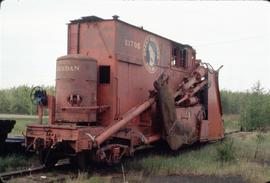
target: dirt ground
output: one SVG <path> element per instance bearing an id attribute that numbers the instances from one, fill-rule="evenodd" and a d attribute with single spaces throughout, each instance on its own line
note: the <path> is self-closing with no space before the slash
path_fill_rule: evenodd
<path id="1" fill-rule="evenodd" d="M 241 177 L 231 176 L 233 177 L 227 177 L 207 176 L 202 176 L 184 175 L 176 175 L 172 176 L 152 176 L 145 178 L 144 178 L 140 181 L 127 181 L 130 183 L 137 183 L 141 182 L 148 183 L 245 183 Z M 123 179 L 119 177 L 118 178 L 114 177 L 113 177 L 111 181 L 113 183 L 123 182 Z"/>
<path id="2" fill-rule="evenodd" d="M 222 177 L 212 176 L 205 176 L 183 175 L 175 175 L 173 176 L 157 176 L 143 177 L 142 179 L 132 180 L 128 179 L 127 178 L 126 183 L 180 183 L 233 183 L 246 183 L 241 177 L 233 176 Z M 11 182 L 31 183 L 46 182 L 65 182 L 65 180 L 72 180 L 68 177 L 73 174 L 68 175 L 63 173 L 57 173 L 37 174 L 11 180 Z M 120 182 L 124 183 L 123 177 L 120 175 L 117 176 L 113 176 L 109 178 L 109 182 L 114 183 L 120 183 Z M 102 182 L 103 178 L 101 176 L 99 180 Z M 105 176 L 104 181 L 106 177 L 107 182 L 109 177 Z"/>

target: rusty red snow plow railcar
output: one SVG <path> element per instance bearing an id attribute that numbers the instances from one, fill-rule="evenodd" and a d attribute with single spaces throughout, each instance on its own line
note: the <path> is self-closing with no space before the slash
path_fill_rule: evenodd
<path id="1" fill-rule="evenodd" d="M 224 138 L 224 133 L 218 83 L 218 71 L 214 70 L 210 65 L 196 59 L 196 52 L 191 46 L 178 43 L 122 21 L 116 16 L 112 19 L 103 19 L 93 16 L 71 21 L 68 25 L 68 54 L 57 59 L 56 76 L 56 92 L 55 96 L 48 95 L 42 88 L 34 88 L 30 98 L 38 105 L 40 120 L 42 120 L 43 109 L 48 107 L 49 115 L 49 124 L 33 124 L 27 126 L 26 143 L 28 149 L 38 152 L 41 161 L 47 165 L 52 165 L 59 159 L 69 157 L 72 163 L 76 163 L 81 167 L 85 159 L 92 159 L 116 163 L 124 156 L 132 156 L 135 151 L 162 139 L 166 140 L 172 150 L 176 150 L 184 144 L 216 140 Z"/>

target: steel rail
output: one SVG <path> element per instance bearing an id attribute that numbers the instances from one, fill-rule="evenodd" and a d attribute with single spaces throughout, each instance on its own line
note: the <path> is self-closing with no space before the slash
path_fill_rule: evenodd
<path id="1" fill-rule="evenodd" d="M 225 133 L 224 136 L 228 136 L 233 134 L 241 132 L 245 132 L 246 131 L 237 130 L 235 131 L 233 131 Z"/>
<path id="2" fill-rule="evenodd" d="M 8 172 L 0 173 L 0 183 L 5 182 L 13 178 L 21 177 L 33 174 L 34 173 L 39 173 L 46 170 L 46 171 L 48 170 L 45 165 L 40 165 L 32 168 L 28 168 L 20 170 L 12 171 Z M 58 163 L 52 168 L 59 168 L 63 166 L 70 164 L 66 162 L 60 162 L 62 163 Z"/>
<path id="3" fill-rule="evenodd" d="M 38 166 L 33 168 L 29 168 L 27 169 L 12 171 L 3 173 L 0 174 L 0 182 L 4 182 L 11 179 L 12 178 L 13 178 L 30 174 L 39 172 L 45 169 L 45 166 L 43 165 Z"/>

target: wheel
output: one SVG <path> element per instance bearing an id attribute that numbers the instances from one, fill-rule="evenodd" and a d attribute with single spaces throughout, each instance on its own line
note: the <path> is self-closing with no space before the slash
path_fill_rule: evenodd
<path id="1" fill-rule="evenodd" d="M 38 151 L 39 159 L 41 164 L 44 165 L 45 165 L 46 168 L 50 168 L 55 167 L 53 166 L 57 163 L 58 159 L 56 155 L 53 151 L 54 150 L 40 150 L 42 151 Z"/>
<path id="2" fill-rule="evenodd" d="M 83 152 L 78 153 L 76 156 L 70 158 L 70 162 L 72 166 L 73 167 L 74 167 L 80 170 L 81 171 L 86 171 L 88 165 L 88 161 L 89 162 L 87 157 L 87 153 Z"/>

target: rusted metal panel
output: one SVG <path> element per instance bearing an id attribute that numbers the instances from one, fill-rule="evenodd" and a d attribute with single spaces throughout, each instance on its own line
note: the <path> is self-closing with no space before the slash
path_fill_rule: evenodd
<path id="1" fill-rule="evenodd" d="M 77 127 L 75 126 L 71 127 L 67 125 L 60 125 L 62 126 L 56 125 L 29 125 L 27 131 L 26 135 L 27 137 L 27 144 L 35 143 L 34 142 L 35 139 L 44 139 L 45 141 L 47 146 L 44 146 L 44 149 L 54 145 L 59 142 L 65 142 L 63 141 L 69 142 L 74 145 L 75 149 L 73 149 L 77 152 L 79 152 L 83 150 L 90 149 L 92 148 L 92 141 L 90 137 L 91 136 L 95 136 L 99 134 L 103 131 L 103 127 Z"/>
<path id="2" fill-rule="evenodd" d="M 135 105 L 144 100 L 149 94 L 149 90 L 154 89 L 153 83 L 160 74 L 165 71 L 173 75 L 170 80 L 170 84 L 174 89 L 185 74 L 180 72 L 182 71 L 177 68 L 174 70 L 170 70 L 171 52 L 171 44 L 168 40 L 145 31 L 143 29 L 135 28 L 124 23 L 116 21 L 116 33 L 117 35 L 115 53 L 116 51 L 117 66 L 118 92 L 119 114 L 123 114 Z M 126 98 L 124 96 L 133 96 Z"/>
<path id="3" fill-rule="evenodd" d="M 209 140 L 213 140 L 220 139 L 224 137 L 224 130 L 222 118 L 221 119 L 222 113 L 221 115 L 219 92 L 217 82 L 218 76 L 218 72 L 208 73 L 208 78 L 210 87 L 208 89 L 208 134 L 208 138 Z"/>
<path id="4" fill-rule="evenodd" d="M 99 123 L 103 125 L 108 125 L 111 120 L 115 118 L 117 107 L 117 101 L 116 99 L 117 91 L 115 83 L 117 82 L 115 75 L 116 70 L 115 69 L 114 53 L 115 33 L 115 26 L 113 21 L 109 21 L 95 22 L 89 21 L 91 22 L 80 22 L 68 24 L 72 33 L 72 28 L 76 33 L 76 24 L 79 23 L 81 24 L 80 29 L 80 48 L 79 53 L 86 56 L 90 56 L 96 58 L 98 67 L 103 65 L 110 66 L 110 73 L 111 83 L 97 84 L 97 92 L 100 95 L 97 95 L 97 105 L 109 105 L 111 109 L 104 113 L 99 114 Z M 68 52 L 69 55 L 76 52 Z M 73 36 L 77 36 L 79 34 L 73 34 Z"/>
<path id="5" fill-rule="evenodd" d="M 171 59 L 170 50 L 170 42 L 167 40 L 155 35 L 145 31 L 143 29 L 137 28 L 132 27 L 127 24 L 117 21 L 116 22 L 116 31 L 117 37 L 116 44 L 116 48 L 115 52 L 117 56 L 117 59 L 125 62 L 132 63 L 143 66 L 145 62 L 150 62 L 146 58 L 149 54 L 153 52 L 157 58 L 154 58 L 154 64 L 160 67 L 169 67 L 169 60 Z M 150 72 L 154 72 L 157 68 L 146 67 Z"/>
<path id="6" fill-rule="evenodd" d="M 177 119 L 180 120 L 181 124 L 186 128 L 191 130 L 188 138 L 187 143 L 190 144 L 198 140 L 199 132 L 199 128 L 198 128 L 203 118 L 202 112 L 203 114 L 202 106 L 200 105 L 196 105 L 191 107 L 186 107 L 176 108 Z"/>
<path id="7" fill-rule="evenodd" d="M 48 95 L 48 120 L 49 124 L 54 124 L 55 122 L 55 96 Z"/>
<path id="8" fill-rule="evenodd" d="M 69 55 L 57 59 L 56 74 L 56 121 L 73 122 L 96 122 L 96 110 L 82 110 L 87 107 L 97 106 L 97 61 L 89 57 L 77 55 Z M 64 110 L 69 107 L 74 107 L 73 110 Z"/>
<path id="9" fill-rule="evenodd" d="M 111 109 L 105 113 L 100 114 L 101 124 L 108 125 L 110 121 L 116 119 L 135 105 L 146 99 L 148 95 L 148 90 L 153 89 L 153 83 L 158 76 L 165 70 L 172 75 L 170 83 L 171 87 L 175 88 L 180 80 L 186 75 L 187 70 L 175 67 L 170 69 L 172 43 L 169 40 L 151 33 L 142 29 L 138 28 L 117 20 L 105 20 L 107 21 L 91 22 L 77 22 L 69 24 L 70 32 L 76 32 L 78 27 L 74 26 L 80 23 L 80 34 L 73 34 L 73 36 L 80 35 L 80 49 L 79 53 L 85 55 L 90 55 L 98 60 L 98 65 L 109 65 L 111 70 L 111 84 L 98 84 L 98 92 L 97 101 L 98 105 L 110 105 Z M 150 63 L 151 59 L 154 59 L 154 64 Z M 155 58 L 150 58 L 151 54 Z M 134 97 L 126 97 L 127 95 Z"/>
<path id="10" fill-rule="evenodd" d="M 206 141 L 208 140 L 208 120 L 203 120 L 201 121 L 200 130 L 200 141 L 203 141 L 201 142 Z"/>
<path id="11" fill-rule="evenodd" d="M 78 47 L 79 41 L 78 43 L 79 28 L 79 24 L 70 24 L 68 27 L 68 53 L 71 54 L 77 54 L 79 52 Z"/>

